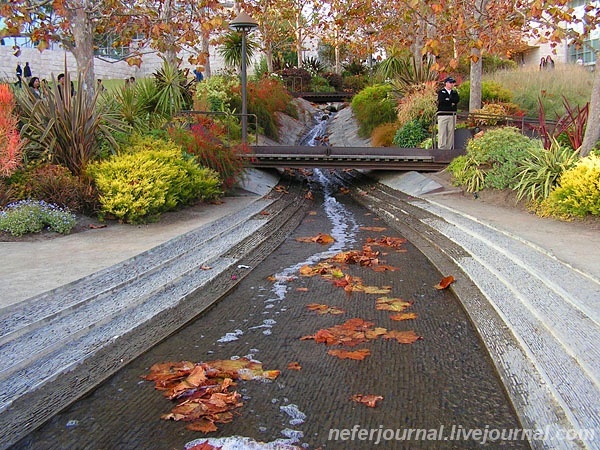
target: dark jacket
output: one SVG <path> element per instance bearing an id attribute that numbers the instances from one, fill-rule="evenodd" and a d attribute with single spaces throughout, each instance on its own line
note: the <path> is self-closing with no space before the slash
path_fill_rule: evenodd
<path id="1" fill-rule="evenodd" d="M 459 100 L 459 96 L 458 92 L 454 89 L 449 94 L 445 88 L 442 88 L 438 93 L 437 103 L 439 115 L 444 115 L 444 112 L 449 112 L 449 113 L 457 111 L 457 107 Z"/>

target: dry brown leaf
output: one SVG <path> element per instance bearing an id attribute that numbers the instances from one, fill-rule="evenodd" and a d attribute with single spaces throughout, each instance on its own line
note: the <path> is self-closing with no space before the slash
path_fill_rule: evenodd
<path id="1" fill-rule="evenodd" d="M 298 370 L 298 371 L 302 369 L 301 365 L 296 361 L 292 361 L 294 362 L 290 362 L 287 367 L 288 370 Z"/>
<path id="2" fill-rule="evenodd" d="M 187 448 L 187 450 L 220 450 L 223 448 L 221 447 L 216 447 L 212 445 L 207 441 L 200 443 Z"/>
<path id="3" fill-rule="evenodd" d="M 449 287 L 455 280 L 453 276 L 449 276 L 443 277 L 441 281 L 436 285 L 434 287 L 439 290 L 445 289 Z"/>
<path id="4" fill-rule="evenodd" d="M 335 356 L 341 359 L 364 360 L 368 356 L 370 356 L 371 352 L 369 349 L 361 349 L 353 351 L 349 351 L 338 349 L 333 349 L 328 351 L 328 354 Z"/>
<path id="5" fill-rule="evenodd" d="M 354 401 L 358 403 L 361 403 L 373 408 L 377 406 L 376 405 L 377 401 L 383 400 L 382 396 L 371 395 L 355 394 L 350 398 Z"/>
<path id="6" fill-rule="evenodd" d="M 417 314 L 412 312 L 410 313 L 399 313 L 390 315 L 390 319 L 396 321 L 412 320 L 417 318 Z"/>
<path id="7" fill-rule="evenodd" d="M 411 301 L 405 301 L 399 298 L 381 297 L 376 299 L 376 310 L 384 310 L 398 312 L 403 311 L 414 303 Z"/>
<path id="8" fill-rule="evenodd" d="M 413 330 L 403 331 L 398 331 L 392 330 L 382 336 L 386 339 L 393 339 L 397 340 L 400 344 L 411 344 L 417 341 L 422 339 L 422 337 L 417 335 Z"/>
<path id="9" fill-rule="evenodd" d="M 200 266 L 200 269 L 203 270 L 211 270 L 212 268 L 211 266 L 205 265 L 204 264 Z"/>
<path id="10" fill-rule="evenodd" d="M 325 245 L 335 242 L 335 240 L 331 235 L 324 233 L 320 233 L 316 236 L 312 237 L 302 237 L 296 238 L 296 241 L 308 243 L 314 242 Z"/>
<path id="11" fill-rule="evenodd" d="M 322 315 L 326 314 L 339 315 L 344 313 L 345 311 L 343 309 L 336 307 L 331 307 L 327 305 L 323 304 L 319 304 L 313 303 L 312 304 L 308 304 L 307 307 L 310 311 L 314 311 Z"/>
<path id="12" fill-rule="evenodd" d="M 304 287 L 297 287 L 296 290 L 298 292 L 308 292 L 309 290 L 308 288 Z"/>
<path id="13" fill-rule="evenodd" d="M 360 227 L 360 230 L 377 232 L 381 232 L 386 230 L 388 228 L 384 227 L 379 227 L 373 226 L 365 227 L 367 226 L 364 226 Z"/>

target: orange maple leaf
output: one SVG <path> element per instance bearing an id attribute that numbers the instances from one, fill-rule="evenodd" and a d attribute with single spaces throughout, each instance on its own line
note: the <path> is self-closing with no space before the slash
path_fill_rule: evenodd
<path id="1" fill-rule="evenodd" d="M 298 371 L 302 369 L 301 365 L 296 361 L 292 361 L 294 362 L 290 362 L 287 367 L 288 370 L 298 370 Z"/>
<path id="2" fill-rule="evenodd" d="M 328 351 L 328 354 L 335 356 L 341 359 L 364 360 L 368 356 L 370 356 L 371 352 L 369 349 L 361 349 L 353 351 L 347 351 L 339 349 L 333 349 Z"/>
<path id="3" fill-rule="evenodd" d="M 376 402 L 384 399 L 383 398 L 382 396 L 371 395 L 355 394 L 350 398 L 354 401 L 358 403 L 361 403 L 373 408 L 376 407 Z"/>
<path id="4" fill-rule="evenodd" d="M 443 277 L 441 281 L 436 285 L 434 287 L 439 290 L 445 289 L 449 287 L 455 280 L 455 278 L 454 277 L 450 275 L 450 276 Z"/>
<path id="5" fill-rule="evenodd" d="M 390 315 L 390 319 L 396 321 L 400 321 L 416 319 L 418 314 L 410 312 L 412 313 L 399 313 Z"/>
<path id="6" fill-rule="evenodd" d="M 418 340 L 423 339 L 422 337 L 417 335 L 413 330 L 403 331 L 398 331 L 392 330 L 382 336 L 386 339 L 393 339 L 397 340 L 400 344 L 412 344 Z"/>

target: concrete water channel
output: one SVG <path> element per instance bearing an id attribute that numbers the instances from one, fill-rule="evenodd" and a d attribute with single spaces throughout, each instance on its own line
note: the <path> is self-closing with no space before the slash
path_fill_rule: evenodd
<path id="1" fill-rule="evenodd" d="M 478 439 L 459 437 L 460 430 L 519 429 L 519 424 L 480 339 L 456 298 L 448 291 L 434 288 L 445 274 L 440 274 L 409 241 L 395 247 L 375 244 L 385 238 L 403 237 L 366 209 L 358 205 L 324 173 L 315 171 L 309 181 L 315 206 L 282 245 L 244 279 L 236 289 L 186 327 L 134 361 L 85 398 L 74 404 L 13 448 L 100 449 L 134 448 L 155 449 L 184 448 L 185 444 L 205 435 L 186 430 L 184 422 L 160 420 L 174 405 L 155 390 L 151 382 L 140 380 L 154 363 L 185 360 L 199 362 L 246 357 L 261 361 L 265 369 L 282 371 L 273 382 L 241 381 L 235 388 L 242 396 L 243 406 L 237 410 L 231 423 L 221 425 L 210 437 L 244 436 L 264 442 L 282 441 L 307 448 L 353 449 L 372 448 L 480 448 Z M 357 317 L 389 330 L 413 331 L 422 338 L 409 345 L 379 337 L 347 350 L 368 349 L 371 353 L 363 360 L 341 359 L 327 353 L 334 347 L 301 338 Z M 364 245 L 372 245 L 385 272 L 354 264 L 337 264 L 345 274 L 361 279 L 363 285 L 388 289 L 388 293 L 347 292 L 322 276 L 301 276 L 302 266 L 314 266 L 343 251 L 362 250 Z M 391 311 L 376 309 L 377 297 L 400 298 L 413 303 L 406 311 L 416 313 L 415 319 L 397 322 L 390 319 Z M 396 441 L 411 429 L 429 429 L 429 439 L 440 437 L 441 441 L 420 440 Z M 382 396 L 375 409 L 350 400 L 354 394 Z M 315 303 L 340 308 L 344 313 L 319 315 L 306 306 Z M 356 432 L 353 441 L 335 431 L 354 429 L 369 430 L 370 438 L 361 440 Z M 297 239 L 327 233 L 336 241 L 327 245 Z M 512 448 L 530 448 L 525 440 L 503 442 Z M 301 370 L 287 369 L 290 362 L 298 362 Z"/>
<path id="2" fill-rule="evenodd" d="M 15 449 L 183 449 L 212 437 L 214 447 L 233 448 L 413 449 L 498 448 L 495 431 L 520 429 L 519 421 L 483 344 L 457 298 L 448 290 L 435 287 L 446 274 L 440 273 L 417 248 L 389 224 L 353 200 L 338 173 L 316 170 L 295 173 L 313 199 L 311 208 L 299 226 L 259 266 L 238 268 L 250 272 L 233 290 L 181 330 L 136 359 L 89 394 L 11 447 Z M 160 419 L 176 405 L 162 396 L 152 382 L 141 379 L 155 363 L 190 361 L 196 363 L 244 358 L 260 361 L 264 369 L 281 371 L 273 381 L 239 381 L 230 390 L 239 392 L 243 405 L 235 410 L 231 422 L 217 425 L 218 430 L 209 434 L 186 430 L 186 423 Z M 355 318 L 369 322 L 364 327 L 378 331 L 356 346 L 325 345 L 307 337 Z M 394 311 L 376 309 L 379 298 L 403 300 L 411 304 L 403 312 L 415 314 L 408 320 L 393 320 Z M 370 258 L 365 265 L 330 260 L 338 254 L 353 251 Z M 306 276 L 306 269 L 327 262 L 336 266 L 337 274 Z M 329 353 L 333 349 L 366 352 L 364 360 L 342 359 Z M 394 340 L 392 331 L 413 331 L 420 339 L 407 345 Z M 381 397 L 374 408 L 351 400 L 357 395 Z M 526 439 L 502 440 L 503 448 L 530 448 Z M 308 307 L 313 304 L 335 308 L 322 315 Z M 311 242 L 321 233 L 333 237 L 332 243 Z M 341 278 L 357 289 L 345 288 Z"/>

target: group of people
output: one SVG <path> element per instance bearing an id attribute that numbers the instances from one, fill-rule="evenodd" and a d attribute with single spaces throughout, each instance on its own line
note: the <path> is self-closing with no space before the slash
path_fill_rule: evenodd
<path id="1" fill-rule="evenodd" d="M 543 56 L 540 61 L 539 70 L 543 70 L 554 69 L 555 65 L 554 61 L 549 54 L 545 58 Z"/>

